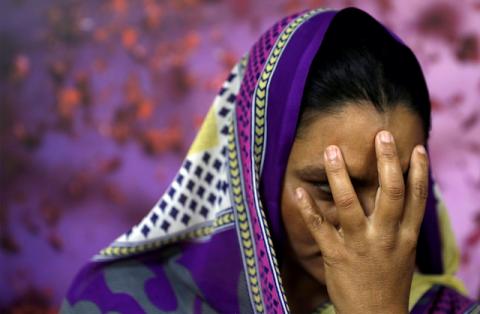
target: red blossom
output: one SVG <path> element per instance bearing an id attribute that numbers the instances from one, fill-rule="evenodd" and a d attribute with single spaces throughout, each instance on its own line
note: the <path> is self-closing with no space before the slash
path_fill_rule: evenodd
<path id="1" fill-rule="evenodd" d="M 449 42 L 453 42 L 457 37 L 460 18 L 456 7 L 450 3 L 446 2 L 434 2 L 425 8 L 418 16 L 416 24 L 417 29 L 421 34 L 438 38 L 440 38 Z"/>
<path id="2" fill-rule="evenodd" d="M 477 35 L 475 34 L 468 34 L 461 37 L 457 46 L 456 53 L 458 60 L 465 62 L 469 61 L 470 62 L 478 62 L 480 59 L 480 50 Z"/>

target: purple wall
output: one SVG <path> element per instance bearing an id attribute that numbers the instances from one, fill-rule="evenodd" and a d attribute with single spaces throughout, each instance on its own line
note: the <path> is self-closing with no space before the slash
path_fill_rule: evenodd
<path id="1" fill-rule="evenodd" d="M 0 228 L 0 307 L 18 310 L 56 308 L 74 274 L 87 259 L 140 219 L 160 196 L 179 166 L 207 109 L 229 69 L 271 23 L 286 14 L 306 8 L 321 6 L 338 8 L 353 5 L 365 9 L 399 34 L 418 56 L 426 74 L 434 105 L 434 116 L 431 149 L 434 174 L 443 189 L 462 256 L 461 277 L 467 284 L 471 296 L 479 296 L 480 286 L 480 94 L 480 3 L 473 1 L 440 2 L 436 1 L 275 1 L 161 0 L 61 1 L 5 0 L 0 3 L 0 140 L 1 147 Z"/>

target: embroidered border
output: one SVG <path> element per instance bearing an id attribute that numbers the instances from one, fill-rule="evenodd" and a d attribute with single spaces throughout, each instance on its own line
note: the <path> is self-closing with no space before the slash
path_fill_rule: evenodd
<path id="1" fill-rule="evenodd" d="M 280 282 L 279 268 L 273 250 L 273 243 L 268 229 L 265 215 L 257 194 L 261 167 L 263 162 L 266 131 L 265 127 L 266 117 L 265 113 L 268 87 L 269 81 L 283 50 L 298 26 L 316 14 L 325 11 L 324 9 L 315 9 L 307 12 L 291 21 L 278 37 L 256 85 L 253 100 L 253 111 L 255 115 L 251 128 L 253 135 L 251 146 L 253 153 L 252 163 L 255 170 L 254 185 L 254 200 L 256 207 L 256 211 L 261 227 L 270 266 L 275 272 L 274 278 L 277 292 L 280 296 L 283 309 L 288 312 L 284 290 Z M 239 136 L 236 124 L 236 113 L 230 123 L 228 146 L 228 155 L 230 172 L 229 176 L 237 226 L 237 232 L 241 243 L 242 257 L 247 276 L 247 286 L 251 296 L 252 308 L 257 313 L 264 313 L 266 308 L 261 289 L 258 267 L 259 260 L 256 255 L 254 230 L 248 209 L 248 203 L 245 195 L 245 184 L 242 180 L 241 174 L 241 159 L 240 146 L 237 141 Z"/>
<path id="2" fill-rule="evenodd" d="M 279 36 L 275 45 L 268 58 L 255 89 L 252 105 L 254 109 L 255 117 L 252 127 L 252 132 L 254 135 L 254 140 L 252 146 L 254 153 L 254 158 L 255 179 L 253 183 L 257 213 L 262 218 L 258 220 L 262 226 L 263 236 L 267 244 L 267 253 L 271 268 L 275 273 L 274 279 L 277 291 L 281 299 L 282 306 L 285 312 L 289 312 L 284 289 L 281 280 L 277 259 L 273 247 L 273 243 L 269 229 L 265 227 L 267 223 L 265 212 L 257 194 L 261 170 L 262 172 L 265 150 L 265 144 L 267 129 L 265 128 L 267 117 L 266 112 L 268 105 L 268 88 L 279 59 L 288 42 L 299 26 L 315 15 L 327 11 L 327 9 L 321 8 L 309 11 L 293 20 L 283 31 Z"/>
<path id="3" fill-rule="evenodd" d="M 238 145 L 235 138 L 236 129 L 235 122 L 235 114 L 229 128 L 228 150 L 229 170 L 229 180 L 231 184 L 231 188 L 232 198 L 235 209 L 235 218 L 237 226 L 237 230 L 241 244 L 242 254 L 246 275 L 248 275 L 247 286 L 249 293 L 253 298 L 254 308 L 257 312 L 263 312 L 264 309 L 258 280 L 257 273 L 254 244 L 252 240 L 249 219 L 247 212 L 245 202 L 244 191 L 240 174 L 241 170 L 240 157 L 237 153 L 237 149 Z"/>
<path id="4" fill-rule="evenodd" d="M 191 240 L 212 235 L 223 230 L 233 227 L 234 223 L 234 216 L 232 208 L 219 213 L 214 220 L 206 222 L 187 231 L 183 231 L 164 237 L 140 244 L 136 243 L 131 246 L 116 246 L 114 245 L 101 250 L 99 254 L 94 257 L 94 261 L 103 260 L 143 253 L 152 250 L 180 241 Z"/>

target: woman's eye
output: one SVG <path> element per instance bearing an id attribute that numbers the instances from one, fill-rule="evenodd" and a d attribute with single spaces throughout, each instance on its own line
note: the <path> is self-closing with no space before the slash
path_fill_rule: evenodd
<path id="1" fill-rule="evenodd" d="M 331 190 L 329 184 L 325 182 L 314 182 L 313 185 L 323 192 L 327 194 L 331 195 Z"/>

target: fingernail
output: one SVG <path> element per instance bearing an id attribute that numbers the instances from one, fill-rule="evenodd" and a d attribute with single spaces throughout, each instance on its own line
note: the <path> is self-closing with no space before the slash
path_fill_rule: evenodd
<path id="1" fill-rule="evenodd" d="M 418 153 L 425 155 L 427 154 L 426 151 L 425 147 L 422 145 L 420 145 L 416 147 L 417 154 Z"/>
<path id="2" fill-rule="evenodd" d="M 328 146 L 326 150 L 327 157 L 330 161 L 334 161 L 337 157 L 338 155 L 337 148 L 334 146 Z"/>
<path id="3" fill-rule="evenodd" d="M 380 134 L 380 139 L 382 143 L 389 143 L 393 142 L 393 138 L 391 134 L 387 131 L 382 131 Z"/>
<path id="4" fill-rule="evenodd" d="M 297 200 L 301 201 L 303 198 L 303 192 L 301 188 L 296 188 L 295 194 L 296 193 Z"/>

